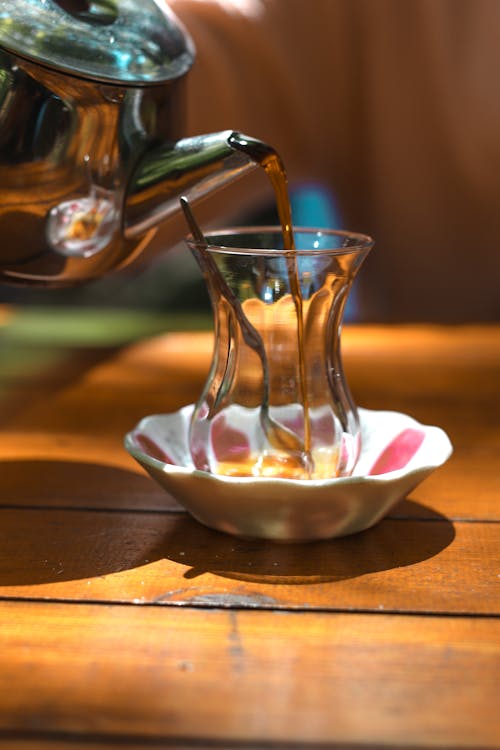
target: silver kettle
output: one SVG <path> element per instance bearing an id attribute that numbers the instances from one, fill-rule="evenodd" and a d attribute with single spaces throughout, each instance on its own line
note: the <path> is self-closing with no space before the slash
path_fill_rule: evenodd
<path id="1" fill-rule="evenodd" d="M 191 38 L 163 0 L 0 0 L 0 281 L 57 286 L 91 279 L 129 263 L 145 249 L 160 222 L 177 208 L 180 194 L 194 200 L 255 166 L 240 145 L 246 137 L 232 131 L 182 138 L 184 78 L 194 60 L 194 47 Z"/>

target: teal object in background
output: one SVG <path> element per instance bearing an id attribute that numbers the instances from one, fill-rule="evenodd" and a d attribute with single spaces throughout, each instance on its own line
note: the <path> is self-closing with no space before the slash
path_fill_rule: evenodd
<path id="1" fill-rule="evenodd" d="M 291 192 L 290 199 L 292 209 L 293 221 L 296 226 L 308 226 L 322 228 L 341 229 L 341 218 L 333 196 L 330 191 L 321 185 L 312 183 L 302 185 L 294 188 Z"/>
<path id="2" fill-rule="evenodd" d="M 321 184 L 311 183 L 295 186 L 290 192 L 290 200 L 294 226 L 336 229 L 343 229 L 341 216 L 335 199 L 331 191 Z M 358 318 L 357 287 L 355 281 L 347 301 L 344 316 L 344 322 L 353 322 Z M 349 229 L 355 231 L 355 227 Z"/>

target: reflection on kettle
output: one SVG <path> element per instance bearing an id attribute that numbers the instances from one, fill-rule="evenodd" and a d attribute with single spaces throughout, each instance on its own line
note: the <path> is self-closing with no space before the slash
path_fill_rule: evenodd
<path id="1" fill-rule="evenodd" d="M 0 280 L 16 283 L 61 285 L 94 278 L 132 261 L 149 243 L 159 222 L 178 209 L 178 197 L 184 193 L 193 201 L 256 166 L 249 156 L 235 147 L 239 135 L 229 131 L 181 139 L 185 76 L 195 57 L 191 39 L 169 8 L 152 0 L 17 0 L 0 0 Z"/>

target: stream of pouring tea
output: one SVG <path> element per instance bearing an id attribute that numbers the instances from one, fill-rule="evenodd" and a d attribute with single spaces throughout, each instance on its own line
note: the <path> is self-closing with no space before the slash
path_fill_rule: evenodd
<path id="1" fill-rule="evenodd" d="M 263 168 L 271 183 L 275 197 L 277 210 L 283 237 L 283 247 L 286 252 L 287 271 L 289 279 L 291 294 L 296 311 L 297 325 L 297 341 L 299 360 L 299 386 L 304 418 L 304 452 L 309 478 L 312 474 L 314 465 L 311 450 L 311 432 L 309 399 L 307 389 L 304 343 L 303 301 L 296 256 L 290 203 L 288 191 L 286 171 L 283 163 L 278 153 L 270 146 L 258 140 L 239 136 L 229 138 L 232 147 L 244 153 Z"/>

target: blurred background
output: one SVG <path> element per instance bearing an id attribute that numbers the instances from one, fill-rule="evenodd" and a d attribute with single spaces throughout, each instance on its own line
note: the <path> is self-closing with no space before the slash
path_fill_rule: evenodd
<path id="1" fill-rule="evenodd" d="M 348 322 L 438 322 L 450 324 L 500 320 L 499 184 L 500 152 L 500 103 L 496 82 L 500 61 L 500 2 L 495 0 L 314 0 L 173 0 L 169 3 L 189 30 L 197 46 L 197 59 L 186 79 L 186 135 L 235 128 L 272 144 L 281 155 L 288 170 L 295 225 L 351 229 L 373 235 L 376 245 L 362 269 L 345 315 Z M 99 310 L 116 313 L 116 320 L 143 322 L 137 330 L 154 331 L 164 328 L 211 327 L 210 305 L 199 269 L 180 239 L 186 230 L 177 216 L 174 232 L 167 227 L 158 233 L 154 253 L 132 267 L 91 283 L 66 289 L 30 289 L 0 285 L 0 303 L 18 308 L 29 320 L 68 320 L 71 312 L 93 312 L 93 327 Z M 268 190 L 245 198 L 244 176 L 240 192 L 230 190 L 212 212 L 200 208 L 201 223 L 276 224 L 277 218 Z"/>

